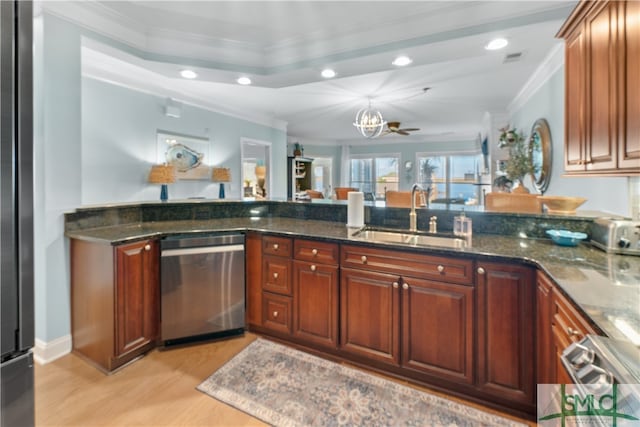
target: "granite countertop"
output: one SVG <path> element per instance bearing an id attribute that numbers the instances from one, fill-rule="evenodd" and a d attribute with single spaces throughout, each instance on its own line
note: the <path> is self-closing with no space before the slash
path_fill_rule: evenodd
<path id="1" fill-rule="evenodd" d="M 533 265 L 543 270 L 558 284 L 561 289 L 591 320 L 594 326 L 612 338 L 631 340 L 636 346 L 640 346 L 640 257 L 608 254 L 584 242 L 575 247 L 559 247 L 548 239 L 521 238 L 500 235 L 474 234 L 471 248 L 418 247 L 396 243 L 375 243 L 376 246 L 391 248 L 408 248 L 412 250 L 443 255 L 463 256 L 501 261 L 512 261 Z M 151 222 L 72 231 L 67 231 L 67 237 L 114 245 L 147 238 L 160 237 L 171 234 L 185 234 L 205 232 L 251 230 L 295 236 L 367 244 L 350 236 L 357 230 L 349 229 L 343 223 L 272 217 L 255 218 L 232 218 L 195 221 L 173 221 Z"/>

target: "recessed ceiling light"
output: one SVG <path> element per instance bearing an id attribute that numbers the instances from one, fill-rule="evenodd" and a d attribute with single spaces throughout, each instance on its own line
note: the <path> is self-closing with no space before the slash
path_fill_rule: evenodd
<path id="1" fill-rule="evenodd" d="M 250 78 L 244 76 L 237 79 L 237 83 L 241 85 L 250 85 L 252 82 Z"/>
<path id="2" fill-rule="evenodd" d="M 505 47 L 508 45 L 508 41 L 506 39 L 502 38 L 498 38 L 491 40 L 485 47 L 486 50 L 497 50 Z"/>
<path id="3" fill-rule="evenodd" d="M 322 70 L 321 75 L 325 78 L 332 78 L 336 76 L 336 72 L 332 69 L 327 68 L 327 69 Z"/>
<path id="4" fill-rule="evenodd" d="M 393 65 L 398 66 L 405 66 L 410 64 L 413 62 L 412 59 L 406 56 L 398 56 L 392 63 Z"/>
<path id="5" fill-rule="evenodd" d="M 198 75 L 197 73 L 192 70 L 188 69 L 187 69 L 180 71 L 180 75 L 184 78 L 189 79 L 195 79 Z"/>

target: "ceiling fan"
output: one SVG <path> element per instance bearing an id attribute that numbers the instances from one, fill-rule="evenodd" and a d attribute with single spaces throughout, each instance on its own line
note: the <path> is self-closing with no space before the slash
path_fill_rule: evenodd
<path id="1" fill-rule="evenodd" d="M 409 131 L 410 132 L 421 130 L 418 128 L 400 128 L 400 122 L 393 122 L 389 121 L 391 122 L 387 122 L 387 129 L 382 132 L 381 136 L 387 135 L 392 133 L 396 133 L 400 135 L 410 135 Z"/>

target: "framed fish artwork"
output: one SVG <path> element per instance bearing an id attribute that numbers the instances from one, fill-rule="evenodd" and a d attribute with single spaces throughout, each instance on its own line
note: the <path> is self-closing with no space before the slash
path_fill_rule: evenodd
<path id="1" fill-rule="evenodd" d="M 211 168 L 205 164 L 210 160 L 210 143 L 209 139 L 198 137 L 179 134 L 162 131 L 157 131 L 157 162 L 170 164 L 176 167 L 178 180 L 210 180 L 211 174 Z"/>

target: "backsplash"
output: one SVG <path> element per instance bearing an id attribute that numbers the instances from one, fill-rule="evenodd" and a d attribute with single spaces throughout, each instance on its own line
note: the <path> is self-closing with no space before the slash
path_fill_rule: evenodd
<path id="1" fill-rule="evenodd" d="M 65 231 L 72 231 L 121 225 L 132 225 L 145 222 L 186 221 L 239 217 L 281 217 L 347 223 L 347 204 L 319 204 L 300 202 L 271 201 L 186 201 L 185 202 L 149 203 L 115 206 L 80 208 L 73 212 L 65 213 Z M 508 213 L 466 212 L 467 216 L 473 220 L 473 234 L 488 234 L 542 238 L 546 238 L 545 231 L 549 229 L 562 229 L 584 232 L 590 235 L 593 217 L 539 215 Z M 408 209 L 365 206 L 365 223 L 371 226 L 406 229 L 409 225 Z M 454 216 L 459 215 L 460 210 L 432 209 L 417 209 L 418 221 L 418 230 L 427 231 L 430 216 L 437 216 L 438 232 L 452 233 Z"/>

